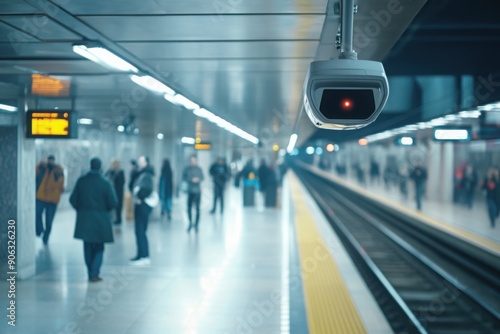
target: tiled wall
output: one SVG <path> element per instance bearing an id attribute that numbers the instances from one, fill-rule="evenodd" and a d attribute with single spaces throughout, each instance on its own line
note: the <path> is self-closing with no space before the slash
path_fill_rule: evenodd
<path id="1" fill-rule="evenodd" d="M 7 271 L 7 224 L 9 219 L 16 219 L 17 213 L 17 171 L 18 147 L 17 126 L 0 126 L 0 202 L 0 262 L 1 266 L 0 271 L 0 278 L 4 278 Z"/>

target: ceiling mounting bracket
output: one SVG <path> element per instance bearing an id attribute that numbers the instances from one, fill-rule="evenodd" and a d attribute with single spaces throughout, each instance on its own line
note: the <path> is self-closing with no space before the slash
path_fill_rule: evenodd
<path id="1" fill-rule="evenodd" d="M 354 0 L 342 0 L 341 5 L 341 23 L 339 27 L 339 31 L 337 33 L 337 42 L 340 34 L 340 51 L 339 59 L 357 59 L 357 53 L 353 49 L 353 36 L 354 14 L 358 12 L 358 5 L 354 5 Z"/>

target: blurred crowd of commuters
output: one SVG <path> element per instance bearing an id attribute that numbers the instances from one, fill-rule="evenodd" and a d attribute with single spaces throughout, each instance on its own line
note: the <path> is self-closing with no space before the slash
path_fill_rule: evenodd
<path id="1" fill-rule="evenodd" d="M 160 207 L 161 217 L 171 221 L 172 217 L 172 201 L 174 193 L 174 177 L 169 159 L 163 160 L 156 186 L 155 188 L 155 170 L 147 156 L 142 156 L 135 160 L 131 160 L 128 181 L 118 159 L 113 159 L 108 169 L 104 172 L 101 159 L 96 157 L 91 159 L 89 171 L 78 179 L 69 197 L 70 204 L 76 211 L 76 219 L 74 238 L 82 240 L 84 248 L 84 258 L 90 282 L 101 282 L 100 269 L 102 264 L 105 244 L 114 242 L 113 225 L 120 226 L 123 220 L 122 216 L 124 211 L 128 220 L 133 219 L 137 250 L 136 255 L 130 259 L 130 265 L 146 265 L 150 263 L 148 238 L 146 234 L 151 213 L 156 206 Z M 210 214 L 215 214 L 218 207 L 221 215 L 224 211 L 224 195 L 227 183 L 234 177 L 234 185 L 238 187 L 242 179 L 244 185 L 246 180 L 254 179 L 258 188 L 265 198 L 276 198 L 276 192 L 285 169 L 277 164 L 267 165 L 264 159 L 256 170 L 251 158 L 240 171 L 232 171 L 223 157 L 218 157 L 208 170 L 213 182 L 213 204 Z M 64 191 L 64 171 L 61 165 L 57 164 L 54 155 L 49 155 L 46 161 L 42 161 L 36 165 L 36 235 L 41 237 L 44 244 L 48 243 L 57 207 Z M 191 155 L 187 166 L 183 168 L 180 187 L 187 197 L 188 234 L 191 230 L 198 232 L 200 217 L 200 206 L 202 194 L 202 184 L 205 178 L 196 155 Z M 275 201 L 266 201 L 266 206 L 276 206 Z"/>
<path id="2" fill-rule="evenodd" d="M 422 199 L 425 195 L 428 176 L 428 171 L 423 165 L 423 161 L 416 161 L 413 165 L 403 164 L 387 164 L 382 173 L 379 164 L 375 159 L 371 159 L 369 166 L 364 168 L 359 162 L 353 163 L 351 166 L 352 173 L 360 185 L 367 186 L 367 175 L 371 184 L 379 184 L 382 180 L 387 191 L 396 186 L 403 198 L 407 199 L 409 194 L 408 182 L 413 182 L 414 197 L 417 210 L 422 210 Z M 496 221 L 500 215 L 500 173 L 498 167 L 490 167 L 482 179 L 479 177 L 475 167 L 471 164 L 467 163 L 463 163 L 454 171 L 454 177 L 453 202 L 459 205 L 462 205 L 469 209 L 473 208 L 476 197 L 479 190 L 485 199 L 490 225 L 493 229 L 496 225 Z M 340 177 L 344 177 L 347 173 L 347 169 L 345 163 L 339 162 L 333 167 L 331 161 L 327 158 L 322 158 L 318 163 L 319 168 L 326 171 L 331 171 L 333 168 Z"/>

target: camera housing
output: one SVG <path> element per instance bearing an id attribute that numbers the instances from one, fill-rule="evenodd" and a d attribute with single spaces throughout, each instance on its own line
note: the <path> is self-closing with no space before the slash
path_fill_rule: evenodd
<path id="1" fill-rule="evenodd" d="M 389 86 L 382 63 L 373 61 L 352 59 L 335 59 L 329 60 L 315 61 L 311 63 L 304 85 L 304 107 L 308 116 L 315 126 L 326 129 L 345 130 L 362 128 L 376 120 L 386 104 L 389 94 Z"/>

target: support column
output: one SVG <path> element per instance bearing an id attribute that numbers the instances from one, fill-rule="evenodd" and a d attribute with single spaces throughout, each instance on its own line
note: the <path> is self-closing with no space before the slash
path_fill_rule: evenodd
<path id="1" fill-rule="evenodd" d="M 18 106 L 19 111 L 15 114 L 2 118 L 0 126 L 0 172 L 0 183 L 2 187 L 0 194 L 0 256 L 1 270 L 0 277 L 5 278 L 7 272 L 17 271 L 17 279 L 25 279 L 35 274 L 35 151 L 34 140 L 25 138 L 24 125 L 25 121 L 24 102 Z M 8 240 L 15 241 L 16 250 L 15 259 L 15 268 L 8 268 Z M 8 239 L 8 221 L 15 221 L 15 235 L 11 232 L 12 239 Z"/>
<path id="2" fill-rule="evenodd" d="M 454 183 L 453 185 L 454 169 L 454 147 L 452 142 L 446 142 L 442 144 L 441 159 L 440 163 L 441 167 L 441 176 L 440 180 L 441 194 L 441 200 L 444 202 L 453 202 L 453 191 Z"/>
<path id="3" fill-rule="evenodd" d="M 434 201 L 440 199 L 441 175 L 441 148 L 442 143 L 434 142 L 429 143 L 429 149 L 427 163 L 427 170 L 428 176 L 426 184 L 426 199 Z"/>
<path id="4" fill-rule="evenodd" d="M 25 112 L 26 106 L 22 103 L 22 108 L 19 108 L 18 115 L 17 137 L 18 141 L 17 146 L 17 213 L 17 266 L 18 278 L 23 279 L 33 276 L 35 273 L 35 263 L 36 259 L 35 250 L 36 233 L 35 228 L 35 206 L 36 194 L 35 190 L 36 180 L 36 159 L 35 144 L 33 139 L 26 139 L 25 132 L 25 125 L 26 121 Z"/>

